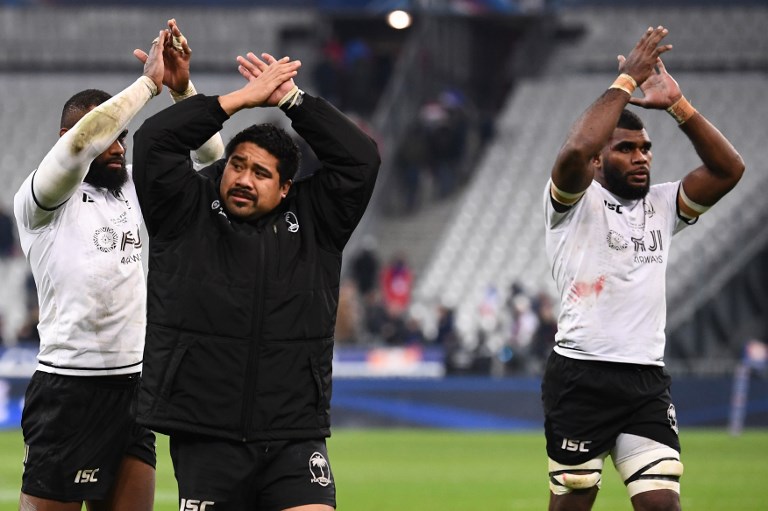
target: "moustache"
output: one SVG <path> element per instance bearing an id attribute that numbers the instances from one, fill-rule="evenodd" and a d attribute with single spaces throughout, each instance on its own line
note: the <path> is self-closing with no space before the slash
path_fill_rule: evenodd
<path id="1" fill-rule="evenodd" d="M 232 188 L 227 192 L 227 196 L 230 197 L 234 196 L 248 199 L 255 202 L 257 200 L 258 196 L 245 189 L 241 188 Z"/>

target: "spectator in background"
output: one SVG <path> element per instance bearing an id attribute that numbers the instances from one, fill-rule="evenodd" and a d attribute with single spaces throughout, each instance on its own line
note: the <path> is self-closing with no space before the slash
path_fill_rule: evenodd
<path id="1" fill-rule="evenodd" d="M 372 51 L 368 43 L 362 39 L 356 38 L 345 43 L 344 48 L 344 109 L 364 117 L 368 117 L 373 112 L 378 96 L 380 85 L 377 81 L 375 59 Z"/>
<path id="2" fill-rule="evenodd" d="M 333 104 L 342 104 L 341 90 L 343 92 L 344 66 L 344 48 L 336 38 L 330 37 L 322 46 L 319 59 L 312 72 L 313 82 L 317 89 L 317 94 Z"/>
<path id="3" fill-rule="evenodd" d="M 23 322 L 16 333 L 16 340 L 19 345 L 32 346 L 39 347 L 40 341 L 40 336 L 38 328 L 39 318 L 39 311 L 37 307 L 33 307 L 27 309 Z"/>
<path id="4" fill-rule="evenodd" d="M 16 229 L 14 223 L 12 216 L 4 209 L 0 208 L 0 258 L 6 258 L 15 256 L 18 252 Z"/>
<path id="5" fill-rule="evenodd" d="M 384 268 L 381 277 L 381 287 L 384 305 L 388 313 L 395 318 L 402 316 L 410 304 L 413 282 L 413 274 L 403 254 L 396 254 Z"/>
<path id="6" fill-rule="evenodd" d="M 378 288 L 379 283 L 380 263 L 377 251 L 377 241 L 372 235 L 365 235 L 361 241 L 361 247 L 359 251 L 351 260 L 351 274 L 360 294 L 364 299 L 371 293 L 375 292 Z"/>
<path id="7" fill-rule="evenodd" d="M 551 297 L 542 291 L 538 296 L 534 302 L 534 309 L 538 318 L 538 326 L 533 336 L 531 343 L 530 354 L 536 366 L 536 372 L 540 373 L 543 366 L 543 362 L 552 350 L 555 344 L 555 336 L 557 332 L 557 317 L 555 311 L 555 307 Z"/>
<path id="8" fill-rule="evenodd" d="M 357 286 L 353 280 L 349 279 L 342 279 L 339 291 L 339 300 L 335 332 L 335 339 L 337 343 L 348 344 L 357 343 L 361 340 L 363 316 L 361 298 Z"/>
<path id="9" fill-rule="evenodd" d="M 428 170 L 429 150 L 425 129 L 422 123 L 417 119 L 410 123 L 404 136 L 401 140 L 395 158 L 395 170 L 400 190 L 399 196 L 403 197 L 403 202 L 398 213 L 410 213 L 418 209 L 420 205 L 420 198 L 423 191 L 423 181 Z"/>
<path id="10" fill-rule="evenodd" d="M 512 361 L 515 369 L 530 373 L 534 371 L 536 367 L 531 354 L 534 335 L 539 325 L 539 319 L 532 306 L 531 299 L 525 294 L 518 294 L 510 298 L 509 305 L 511 313 L 511 318 L 509 344 L 512 351 Z"/>

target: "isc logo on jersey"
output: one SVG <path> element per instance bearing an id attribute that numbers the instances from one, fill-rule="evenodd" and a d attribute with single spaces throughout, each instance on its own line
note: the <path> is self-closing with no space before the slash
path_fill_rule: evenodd
<path id="1" fill-rule="evenodd" d="M 211 501 L 203 501 L 196 499 L 183 499 L 182 497 L 181 501 L 179 511 L 204 511 L 212 507 L 215 503 Z"/>

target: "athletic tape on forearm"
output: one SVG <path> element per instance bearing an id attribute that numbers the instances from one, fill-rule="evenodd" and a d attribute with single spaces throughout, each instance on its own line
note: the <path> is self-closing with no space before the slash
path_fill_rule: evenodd
<path id="1" fill-rule="evenodd" d="M 61 137 L 45 157 L 37 169 L 34 181 L 34 194 L 41 206 L 54 207 L 67 200 L 80 184 L 88 171 L 92 161 L 110 147 L 133 118 L 151 99 L 157 89 L 150 78 L 142 76 L 125 89 L 107 101 L 95 107 Z"/>
<path id="2" fill-rule="evenodd" d="M 637 83 L 633 77 L 625 73 L 620 74 L 609 88 L 609 89 L 614 88 L 622 90 L 626 92 L 631 96 L 637 87 Z"/>
<path id="3" fill-rule="evenodd" d="M 667 112 L 681 125 L 691 118 L 697 111 L 683 95 L 680 99 L 667 109 Z"/>
<path id="4" fill-rule="evenodd" d="M 184 92 L 180 93 L 174 90 L 169 88 L 170 95 L 175 103 L 177 103 L 181 101 L 197 94 L 197 92 L 191 80 L 189 80 L 187 87 Z"/>

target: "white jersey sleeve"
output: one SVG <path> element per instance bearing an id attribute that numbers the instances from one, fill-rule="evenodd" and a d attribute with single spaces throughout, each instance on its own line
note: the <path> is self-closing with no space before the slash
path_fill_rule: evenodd
<path id="1" fill-rule="evenodd" d="M 25 205 L 24 212 L 25 226 L 34 229 L 51 218 L 50 211 L 56 208 L 69 199 L 82 182 L 93 160 L 106 150 L 118 137 L 132 119 L 154 95 L 154 83 L 147 76 L 142 76 L 131 85 L 105 102 L 97 106 L 85 115 L 59 139 L 40 164 L 31 181 L 33 203 Z"/>
<path id="2" fill-rule="evenodd" d="M 687 225 L 677 216 L 677 198 L 679 181 L 652 186 L 646 197 L 640 200 L 627 200 L 614 196 L 594 180 L 582 198 L 565 212 L 556 212 L 550 197 L 550 182 L 547 183 L 544 199 L 547 254 L 560 295 L 560 310 L 555 351 L 571 358 L 652 365 L 663 365 L 666 320 L 665 275 L 672 236 Z"/>
<path id="3" fill-rule="evenodd" d="M 224 153 L 224 144 L 219 131 L 201 146 L 192 152 L 191 156 L 194 163 L 200 167 L 210 165 L 222 157 Z M 169 89 L 170 94 L 174 102 L 177 103 L 197 94 L 197 91 L 190 79 L 185 93 L 177 93 Z"/>

